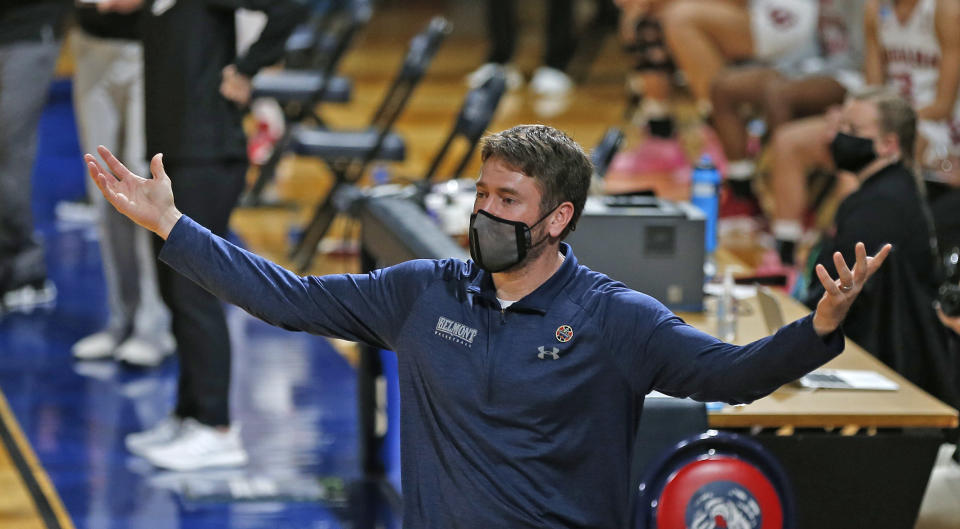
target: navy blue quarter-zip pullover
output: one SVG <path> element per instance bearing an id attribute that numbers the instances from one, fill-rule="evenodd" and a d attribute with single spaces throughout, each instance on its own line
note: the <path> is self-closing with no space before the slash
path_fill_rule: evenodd
<path id="1" fill-rule="evenodd" d="M 578 264 L 569 245 L 561 245 L 565 259 L 559 270 L 535 291 L 502 311 L 490 275 L 468 260 L 412 261 L 366 274 L 301 277 L 224 241 L 184 216 L 170 233 L 159 258 L 220 297 L 273 324 L 288 329 L 364 342 L 398 352 L 401 401 L 401 455 L 405 527 L 418 529 L 491 528 L 621 528 L 627 525 L 631 449 L 645 394 L 655 389 L 673 396 L 741 403 L 759 398 L 831 359 L 843 350 L 842 332 L 818 338 L 809 316 L 783 327 L 775 335 L 741 347 L 727 344 L 689 326 L 655 300 Z"/>

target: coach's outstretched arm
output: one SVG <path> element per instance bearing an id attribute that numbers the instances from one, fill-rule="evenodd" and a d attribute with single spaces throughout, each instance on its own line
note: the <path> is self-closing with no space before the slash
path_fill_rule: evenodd
<path id="1" fill-rule="evenodd" d="M 298 330 L 391 348 L 403 321 L 425 287 L 424 282 L 436 276 L 436 268 L 443 263 L 432 261 L 414 261 L 364 274 L 342 274 L 301 277 L 270 261 L 236 246 L 210 232 L 179 211 L 175 205 L 171 180 L 164 170 L 161 155 L 154 156 L 151 162 L 152 179 L 145 179 L 131 172 L 102 145 L 97 150 L 110 169 L 105 171 L 89 153 L 85 158 L 90 175 L 110 203 L 133 221 L 163 238 L 165 242 L 159 258 L 178 272 L 196 282 L 221 299 L 234 304 L 269 323 L 291 330 Z"/>

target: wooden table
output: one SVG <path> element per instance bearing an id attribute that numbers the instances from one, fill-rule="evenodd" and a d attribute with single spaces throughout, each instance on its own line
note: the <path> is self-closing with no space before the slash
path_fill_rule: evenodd
<path id="1" fill-rule="evenodd" d="M 897 391 L 811 390 L 788 384 L 766 397 L 744 406 L 727 406 L 709 413 L 709 426 L 750 434 L 779 459 L 791 480 L 797 502 L 798 527 L 816 529 L 862 527 L 900 529 L 913 529 L 938 449 L 944 438 L 942 428 L 957 427 L 958 412 L 925 392 L 876 359 L 848 338 L 844 353 L 824 366 L 830 368 L 875 370 L 900 385 Z M 738 318 L 736 343 L 743 344 L 769 334 L 756 298 L 741 301 L 748 309 Z M 789 322 L 809 314 L 810 310 L 781 292 L 774 291 L 783 311 L 784 321 Z M 679 313 L 688 323 L 709 333 L 716 332 L 715 319 L 704 313 Z M 718 260 L 732 263 L 732 256 L 720 254 Z"/>
<path id="2" fill-rule="evenodd" d="M 847 337 L 845 352 L 824 366 L 828 368 L 874 370 L 895 381 L 900 387 L 895 391 L 808 390 L 788 383 L 769 396 L 745 406 L 729 406 L 711 412 L 709 417 L 710 425 L 717 428 L 764 427 L 812 427 L 845 428 L 849 432 L 871 427 L 945 428 L 958 426 L 958 412 L 920 389 L 865 351 Z M 736 343 L 746 343 L 769 334 L 760 312 L 757 300 L 753 298 L 739 303 L 748 305 L 747 314 L 739 317 Z M 773 291 L 783 308 L 785 322 L 805 317 L 811 311 L 780 291 Z M 679 313 L 681 317 L 693 326 L 710 333 L 715 331 L 715 320 L 703 313 Z"/>

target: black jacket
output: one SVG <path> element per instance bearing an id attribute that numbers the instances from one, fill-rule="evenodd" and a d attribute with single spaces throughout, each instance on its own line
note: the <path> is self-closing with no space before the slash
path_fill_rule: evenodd
<path id="1" fill-rule="evenodd" d="M 33 41 L 54 41 L 62 38 L 63 24 L 66 16 L 73 3 L 72 0 L 1 0 L 0 5 L 0 46 L 18 42 Z"/>
<path id="2" fill-rule="evenodd" d="M 236 105 L 219 94 L 222 68 L 234 63 L 240 72 L 251 76 L 264 66 L 277 62 L 281 58 L 286 38 L 298 22 L 304 19 L 305 7 L 295 0 L 155 0 L 145 5 L 141 29 L 143 33 L 145 69 L 145 104 L 148 157 L 161 151 L 167 159 L 179 162 L 245 159 L 245 138 L 241 123 L 243 111 Z M 259 39 L 252 45 L 244 57 L 236 58 L 235 10 L 241 7 L 265 12 L 269 20 Z"/>
<path id="3" fill-rule="evenodd" d="M 946 346 L 946 330 L 938 321 L 932 306 L 940 280 L 937 262 L 931 244 L 932 231 L 912 173 L 900 163 L 895 163 L 867 179 L 860 188 L 841 203 L 835 217 L 836 233 L 822 241 L 817 262 L 823 264 L 832 277 L 837 277 L 832 255 L 839 250 L 850 267 L 855 262 L 854 247 L 857 242 L 863 241 L 870 256 L 886 243 L 893 243 L 894 249 L 881 268 L 869 281 L 851 309 L 843 325 L 844 333 L 876 357 L 925 390 L 955 407 L 960 405 L 957 360 Z M 824 290 L 815 274 L 811 274 L 806 304 L 814 309 Z"/>
<path id="4" fill-rule="evenodd" d="M 128 14 L 112 13 L 100 13 L 94 4 L 82 4 L 75 10 L 75 18 L 78 25 L 85 33 L 99 38 L 108 39 L 136 40 L 140 38 L 139 26 L 142 14 L 140 11 Z"/>

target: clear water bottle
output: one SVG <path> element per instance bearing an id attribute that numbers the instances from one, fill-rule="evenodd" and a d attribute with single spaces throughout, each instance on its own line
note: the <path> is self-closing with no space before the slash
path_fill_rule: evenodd
<path id="1" fill-rule="evenodd" d="M 717 337 L 726 342 L 733 342 L 736 338 L 737 330 L 736 303 L 734 295 L 734 284 L 733 267 L 727 267 L 724 271 L 723 287 L 722 292 L 717 302 L 717 309 L 716 313 L 717 325 Z"/>
<path id="2" fill-rule="evenodd" d="M 719 203 L 719 188 L 721 181 L 720 174 L 709 155 L 703 154 L 692 173 L 692 182 L 691 203 L 702 211 L 705 216 L 705 247 L 707 259 L 705 266 L 705 276 L 710 279 L 715 273 L 714 254 L 717 243 L 717 223 Z"/>

